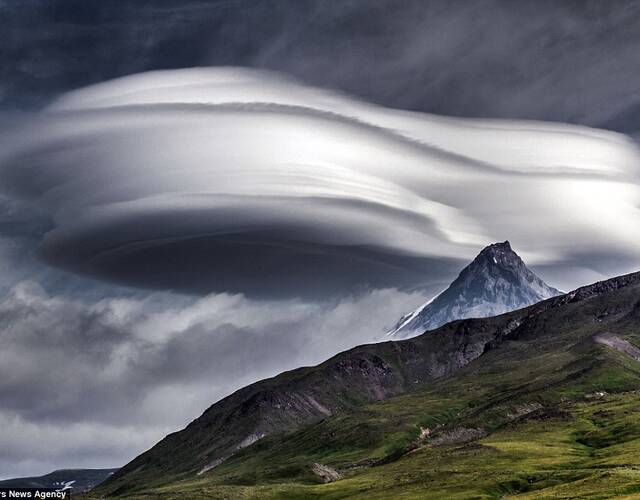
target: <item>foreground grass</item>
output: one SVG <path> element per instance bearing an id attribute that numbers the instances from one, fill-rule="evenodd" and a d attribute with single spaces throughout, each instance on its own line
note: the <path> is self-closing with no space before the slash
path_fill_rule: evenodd
<path id="1" fill-rule="evenodd" d="M 328 484 L 277 483 L 255 486 L 213 484 L 204 478 L 177 483 L 126 498 L 153 499 L 245 498 L 250 499 L 353 499 L 502 498 L 506 497 L 529 498 L 640 498 L 640 395 L 634 391 L 566 405 L 561 416 L 550 417 L 540 414 L 527 420 L 507 424 L 483 439 L 462 445 L 434 446 L 427 444 L 408 453 L 397 460 L 383 465 L 352 470 L 344 479 Z"/>

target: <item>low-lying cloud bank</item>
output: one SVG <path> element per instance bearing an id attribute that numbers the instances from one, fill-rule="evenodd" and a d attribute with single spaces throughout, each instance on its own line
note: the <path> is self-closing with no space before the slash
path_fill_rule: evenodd
<path id="1" fill-rule="evenodd" d="M 634 143 L 625 136 L 583 127 L 535 122 L 453 119 L 387 109 L 309 87 L 271 73 L 235 68 L 152 72 L 111 81 L 65 95 L 29 124 L 29 131 L 5 138 L 0 159 L 0 181 L 6 192 L 52 217 L 53 229 L 46 233 L 40 252 L 48 262 L 68 270 L 134 286 L 202 293 L 228 291 L 257 296 L 322 296 L 353 291 L 361 286 L 414 288 L 428 287 L 450 275 L 486 244 L 508 238 L 529 263 L 553 270 L 571 268 L 573 277 L 554 285 L 569 289 L 585 277 L 633 268 L 640 250 L 640 218 L 639 153 Z"/>
<path id="2" fill-rule="evenodd" d="M 109 467 L 122 465 L 169 433 L 183 427 L 216 400 L 249 383 L 299 366 L 315 364 L 338 352 L 358 344 L 384 339 L 384 327 L 389 327 L 398 316 L 425 300 L 425 296 L 389 290 L 375 290 L 332 302 L 313 303 L 298 300 L 254 301 L 241 295 L 219 294 L 196 299 L 164 293 L 152 295 L 145 299 L 103 299 L 95 303 L 48 295 L 36 282 L 22 282 L 0 301 L 0 399 L 3 403 L 0 412 L 0 470 L 3 477 L 38 474 L 65 467 Z"/>

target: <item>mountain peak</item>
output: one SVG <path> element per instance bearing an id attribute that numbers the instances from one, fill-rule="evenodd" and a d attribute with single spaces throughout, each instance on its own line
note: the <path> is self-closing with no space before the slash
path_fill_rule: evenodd
<path id="1" fill-rule="evenodd" d="M 483 248 L 469 266 L 473 268 L 479 264 L 486 261 L 489 266 L 496 266 L 504 268 L 513 268 L 517 273 L 533 274 L 528 268 L 522 259 L 513 249 L 509 241 L 494 243 Z"/>
<path id="2" fill-rule="evenodd" d="M 560 294 L 558 290 L 549 286 L 529 269 L 511 246 L 507 240 L 486 246 L 467 267 L 465 267 L 447 289 L 412 313 L 404 315 L 389 334 L 404 338 L 436 328 L 450 321 L 473 317 L 487 317 L 512 311 Z"/>
<path id="3" fill-rule="evenodd" d="M 497 242 L 489 245 L 484 248 L 480 253 L 481 254 L 485 252 L 496 251 L 513 252 L 510 242 L 507 239 L 503 242 Z"/>
<path id="4" fill-rule="evenodd" d="M 517 255 L 513 250 L 509 241 L 505 240 L 507 241 L 494 243 L 489 245 L 482 249 L 478 256 L 478 257 L 483 255 L 490 254 L 513 254 Z"/>
<path id="5" fill-rule="evenodd" d="M 481 250 L 474 260 L 473 263 L 485 260 L 491 261 L 495 264 L 509 265 L 513 265 L 522 260 L 512 248 L 509 241 L 507 241 L 494 243 L 487 246 Z"/>

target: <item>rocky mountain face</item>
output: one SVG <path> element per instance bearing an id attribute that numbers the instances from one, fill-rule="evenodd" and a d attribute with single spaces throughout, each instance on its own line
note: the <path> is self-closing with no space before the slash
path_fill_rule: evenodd
<path id="1" fill-rule="evenodd" d="M 65 490 L 69 490 L 73 492 L 84 492 L 91 489 L 105 480 L 114 473 L 117 469 L 61 469 L 42 476 L 9 479 L 0 481 L 0 488 L 47 488 Z"/>
<path id="2" fill-rule="evenodd" d="M 265 439 L 302 429 L 361 409 L 368 404 L 411 393 L 443 383 L 476 360 L 496 358 L 500 360 L 497 365 L 487 368 L 493 378 L 507 358 L 512 359 L 516 354 L 491 354 L 511 349 L 525 360 L 540 349 L 551 349 L 557 342 L 557 331 L 570 325 L 567 336 L 601 328 L 601 322 L 635 317 L 639 306 L 640 272 L 577 289 L 568 294 L 549 299 L 529 307 L 494 317 L 454 321 L 426 334 L 406 340 L 360 346 L 340 354 L 317 366 L 297 369 L 247 386 L 213 405 L 183 430 L 170 435 L 118 471 L 100 488 L 100 492 L 111 495 L 127 494 L 159 482 L 201 477 L 211 473 L 261 443 Z M 487 269 L 486 260 L 512 259 L 503 245 L 489 247 L 474 263 Z M 541 335 L 552 336 L 541 342 Z M 489 387 L 495 384 L 492 378 Z"/>
<path id="3" fill-rule="evenodd" d="M 558 290 L 549 286 L 529 269 L 522 260 L 512 249 L 509 241 L 488 245 L 459 275 L 445 291 L 415 311 L 404 316 L 389 333 L 397 338 L 405 338 L 431 330 L 456 319 L 490 317 L 525 307 L 540 301 L 561 294 Z"/>

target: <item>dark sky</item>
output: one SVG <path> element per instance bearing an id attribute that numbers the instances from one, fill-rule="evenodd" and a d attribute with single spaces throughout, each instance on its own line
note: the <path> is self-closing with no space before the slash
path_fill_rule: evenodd
<path id="1" fill-rule="evenodd" d="M 62 91 L 119 76 L 148 70 L 209 65 L 248 66 L 282 71 L 318 86 L 334 88 L 388 106 L 459 116 L 530 118 L 609 126 L 624 131 L 637 128 L 639 99 L 636 73 L 640 63 L 640 3 L 626 0 L 428 0 L 251 0 L 169 1 L 3 0 L 0 4 L 0 20 L 3 31 L 0 49 L 0 101 L 5 108 L 36 107 Z"/>

